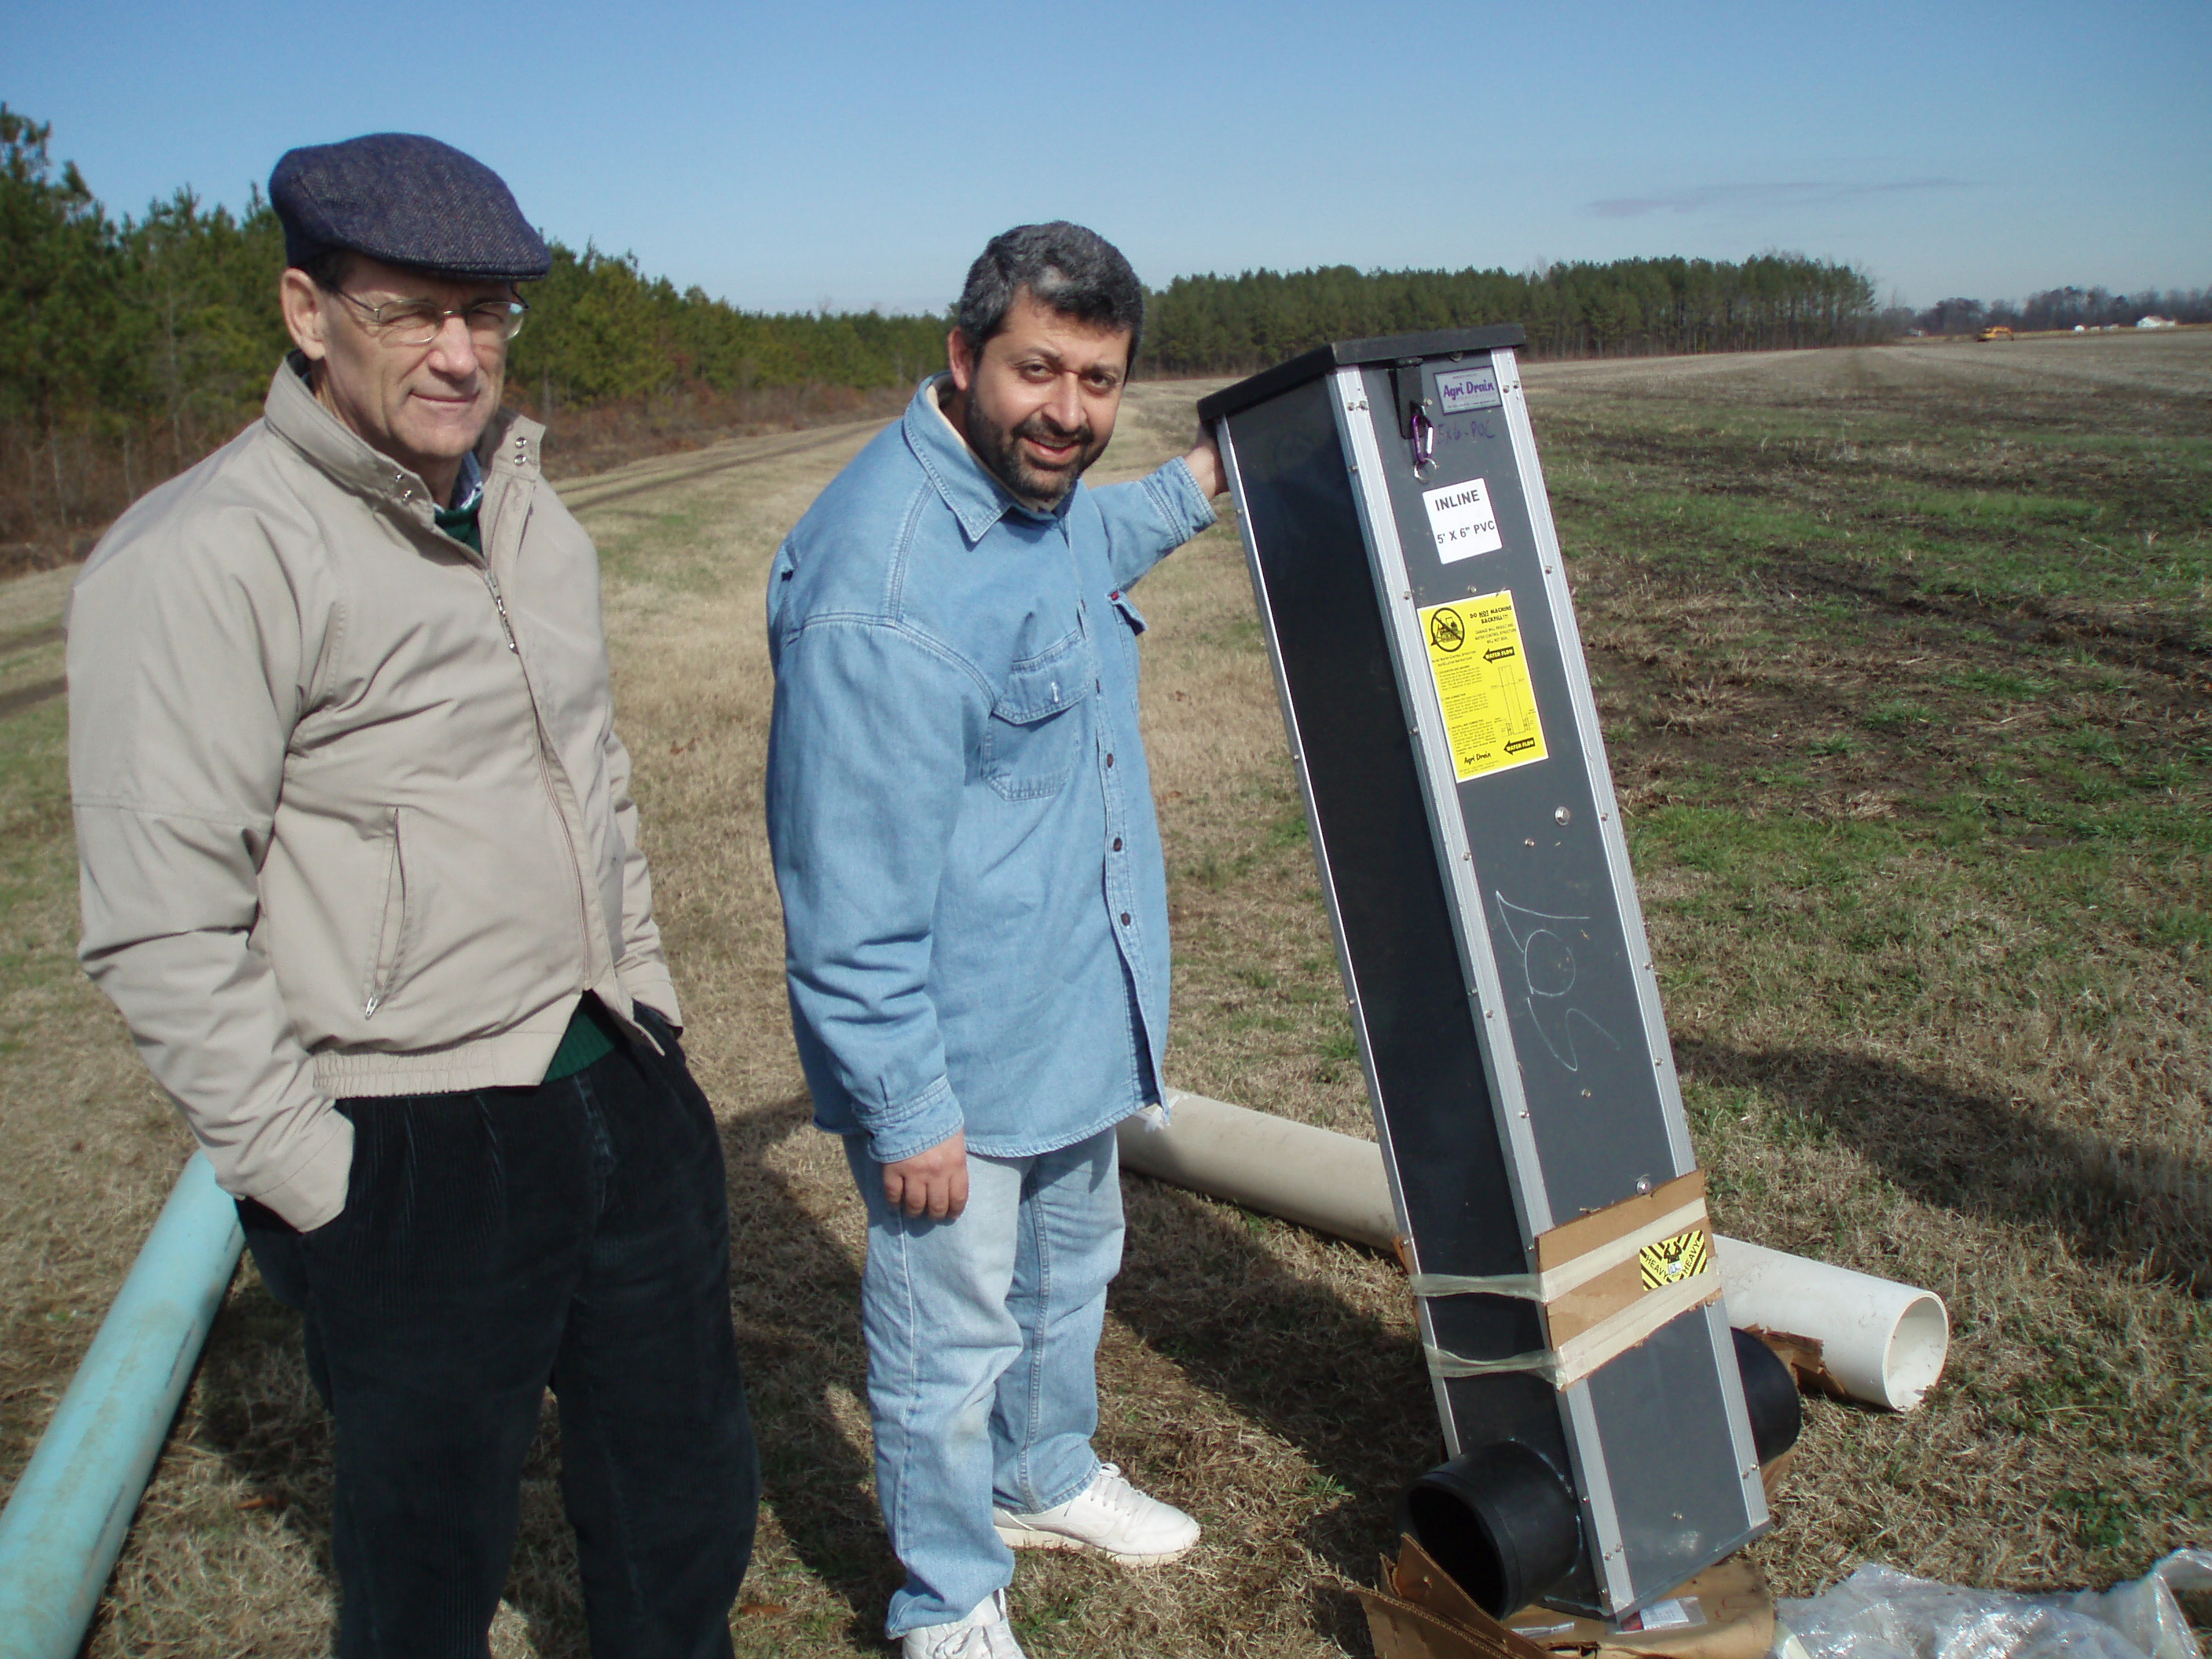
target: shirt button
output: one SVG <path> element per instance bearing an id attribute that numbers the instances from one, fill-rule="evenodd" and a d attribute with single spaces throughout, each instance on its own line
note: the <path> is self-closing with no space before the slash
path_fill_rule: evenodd
<path id="1" fill-rule="evenodd" d="M 1094 692 L 1103 692 L 1103 683 L 1097 679 L 1094 679 Z"/>
<path id="2" fill-rule="evenodd" d="M 1105 758 L 1105 764 L 1110 769 L 1115 764 L 1115 756 L 1109 752 Z"/>
<path id="3" fill-rule="evenodd" d="M 1122 850 L 1123 843 L 1122 838 L 1115 837 L 1112 842 L 1112 850 L 1118 853 Z"/>
<path id="4" fill-rule="evenodd" d="M 1121 923 L 1125 927 L 1130 925 L 1131 920 L 1129 913 L 1122 912 L 1120 917 Z"/>

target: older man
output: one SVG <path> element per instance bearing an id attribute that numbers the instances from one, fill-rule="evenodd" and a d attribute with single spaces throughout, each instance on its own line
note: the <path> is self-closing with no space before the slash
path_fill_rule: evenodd
<path id="1" fill-rule="evenodd" d="M 610 692 L 593 546 L 541 477 L 538 426 L 499 410 L 507 348 L 526 311 L 514 284 L 548 269 L 548 250 L 489 168 L 434 139 L 383 134 L 286 154 L 270 184 L 288 242 L 280 303 L 297 351 L 276 371 L 261 422 L 119 520 L 75 585 L 70 623 L 70 752 L 88 971 L 114 1002 L 240 1206 L 252 1251 L 273 1293 L 303 1310 L 309 1370 L 336 1422 L 333 1539 L 344 1659 L 482 1658 L 517 1531 L 520 1474 L 549 1382 L 559 1398 L 564 1485 L 596 1655 L 690 1656 L 730 1653 L 727 1619 L 750 1547 L 757 1479 L 728 1311 L 726 1194 L 715 1121 L 685 1067 Z"/>
<path id="2" fill-rule="evenodd" d="M 1096 1347 L 1122 1236 L 1113 1126 L 1158 1098 L 1170 987 L 1164 876 L 1137 717 L 1139 616 L 1127 591 L 1161 557 L 1212 523 L 1219 458 L 1206 442 L 1143 480 L 1091 491 L 1079 480 L 1110 440 L 1142 319 L 1143 292 L 1125 258 L 1091 231 L 1054 222 L 997 237 L 972 267 L 949 343 L 950 374 L 923 384 L 904 416 L 833 482 L 778 553 L 769 586 L 769 634 L 776 672 L 767 813 L 787 924 L 788 982 L 797 1039 L 821 1127 L 841 1135 L 870 1221 L 862 1295 L 880 1504 L 906 1576 L 887 1621 L 909 1659 L 1006 1659 L 1020 1652 L 1006 1619 L 1012 1547 L 1089 1548 L 1131 1565 L 1173 1560 L 1199 1537 L 1191 1517 L 1142 1493 L 1094 1454 Z"/>

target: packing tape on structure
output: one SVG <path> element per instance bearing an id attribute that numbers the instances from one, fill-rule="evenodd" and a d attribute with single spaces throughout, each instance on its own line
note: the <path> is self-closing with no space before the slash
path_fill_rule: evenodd
<path id="1" fill-rule="evenodd" d="M 1547 1303 L 1554 1301 L 1614 1268 L 1638 1260 L 1643 1250 L 1709 1224 L 1702 1199 L 1674 1210 L 1631 1234 L 1573 1259 L 1559 1267 L 1533 1274 L 1472 1277 L 1425 1273 L 1413 1275 L 1409 1282 L 1415 1296 L 1437 1297 L 1478 1293 L 1500 1295 Z"/>
<path id="2" fill-rule="evenodd" d="M 1426 1356 L 1435 1374 L 1453 1378 L 1522 1370 L 1543 1375 L 1559 1390 L 1569 1388 L 1681 1314 L 1721 1297 L 1723 1285 L 1714 1265 L 1702 1176 L 1693 1171 L 1646 1194 L 1555 1228 L 1536 1240 L 1536 1273 L 1481 1277 L 1423 1273 L 1413 1276 L 1410 1288 L 1422 1298 L 1486 1293 L 1534 1301 L 1541 1309 L 1549 1349 L 1495 1359 L 1476 1359 L 1429 1345 Z"/>
<path id="3" fill-rule="evenodd" d="M 1603 1321 L 1550 1350 L 1534 1352 L 1500 1359 L 1476 1359 L 1425 1344 L 1425 1352 L 1434 1374 L 1446 1377 L 1465 1377 L 1511 1371 L 1537 1372 L 1563 1392 L 1646 1339 L 1676 1316 L 1719 1297 L 1722 1292 L 1717 1273 L 1686 1278 L 1646 1295 Z"/>

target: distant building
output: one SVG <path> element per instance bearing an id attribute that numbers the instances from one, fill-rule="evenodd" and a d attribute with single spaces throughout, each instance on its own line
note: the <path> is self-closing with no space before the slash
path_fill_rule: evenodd
<path id="1" fill-rule="evenodd" d="M 2172 319 L 2154 315 L 2147 315 L 2138 319 L 2135 326 L 2139 329 L 2156 329 L 2172 328 L 2179 325 Z"/>

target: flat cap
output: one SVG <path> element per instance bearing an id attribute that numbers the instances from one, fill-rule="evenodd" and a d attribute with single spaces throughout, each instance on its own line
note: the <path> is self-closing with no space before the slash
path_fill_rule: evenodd
<path id="1" fill-rule="evenodd" d="M 287 264 L 296 266 L 330 249 L 347 249 L 394 264 L 454 276 L 516 280 L 543 276 L 551 266 L 548 245 L 525 219 L 507 185 L 485 165 L 441 141 L 418 135 L 380 132 L 330 144 L 294 149 L 279 159 L 270 180 L 270 200 L 285 230 Z"/>

